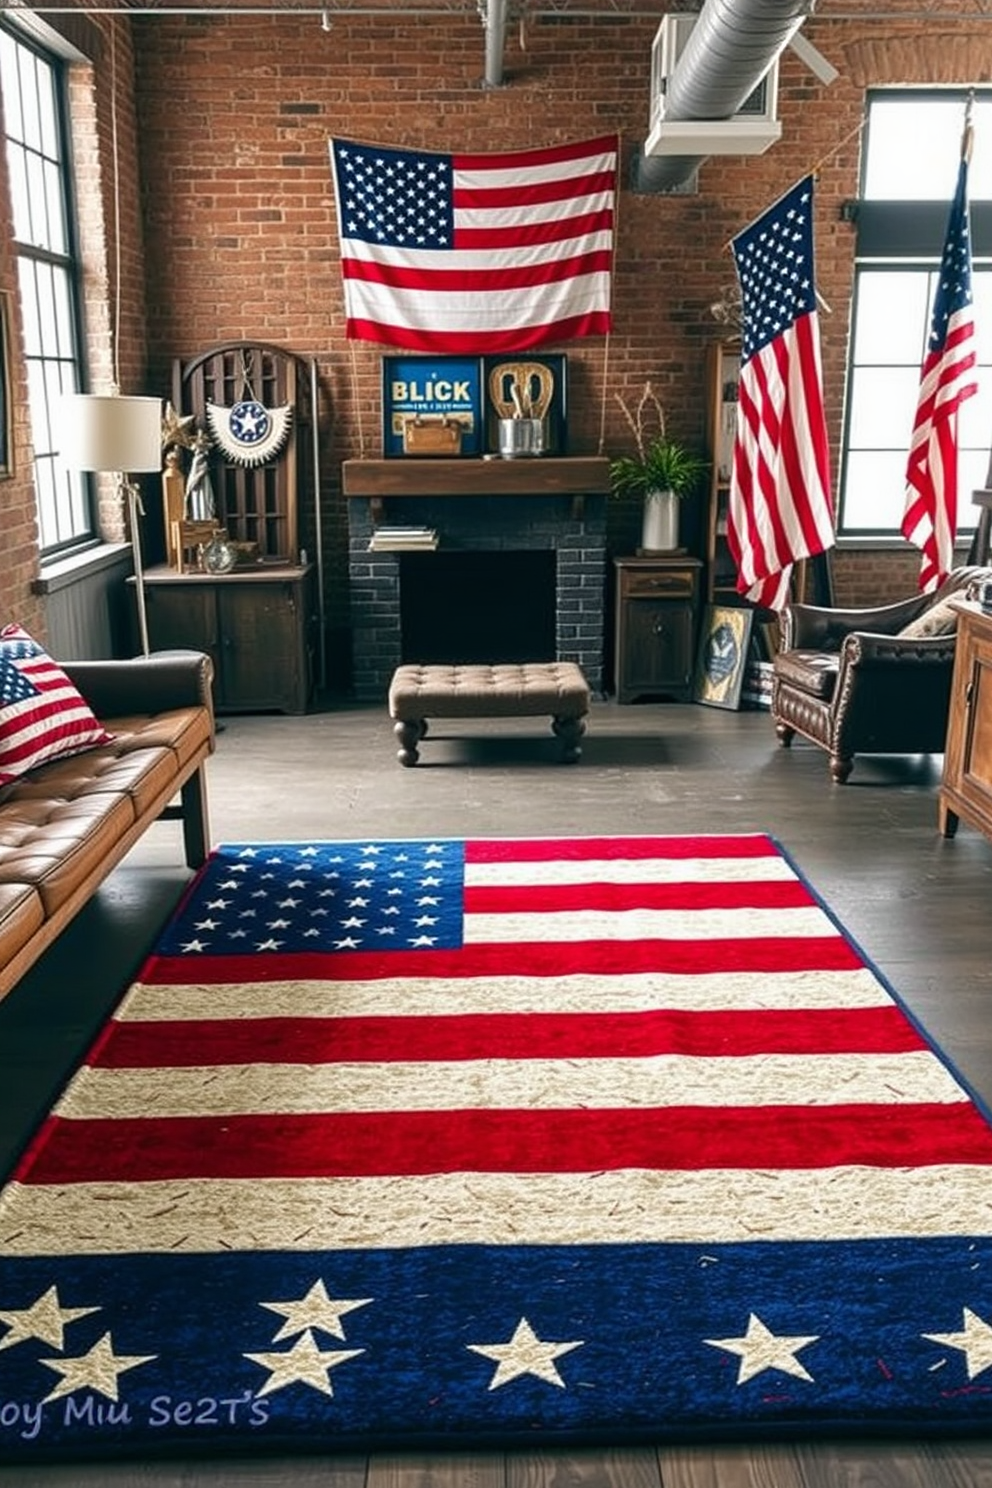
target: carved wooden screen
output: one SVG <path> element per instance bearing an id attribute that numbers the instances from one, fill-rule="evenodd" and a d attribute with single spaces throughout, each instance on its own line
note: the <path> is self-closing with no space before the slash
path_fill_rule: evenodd
<path id="1" fill-rule="evenodd" d="M 238 341 L 221 344 L 191 359 L 174 361 L 172 401 L 179 415 L 193 415 L 198 428 L 209 434 L 207 404 L 227 409 L 250 397 L 268 409 L 291 408 L 289 434 L 281 449 L 263 464 L 251 465 L 232 459 L 214 442 L 209 455 L 210 477 L 216 504 L 218 525 L 226 528 L 231 539 L 257 543 L 261 560 L 297 563 L 299 556 L 299 497 L 310 485 L 311 403 L 307 364 L 294 354 L 271 344 Z"/>

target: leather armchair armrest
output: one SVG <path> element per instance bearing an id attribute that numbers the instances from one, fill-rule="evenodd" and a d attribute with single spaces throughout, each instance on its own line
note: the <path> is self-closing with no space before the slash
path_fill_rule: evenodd
<path id="1" fill-rule="evenodd" d="M 213 713 L 212 685 L 213 665 L 210 656 L 200 652 L 176 650 L 125 660 L 108 660 L 65 662 L 60 664 L 99 719 L 158 712 L 181 707 L 205 706 Z"/>
<path id="2" fill-rule="evenodd" d="M 872 632 L 894 635 L 933 602 L 933 595 L 918 594 L 892 604 L 870 608 L 846 609 L 797 603 L 787 605 L 782 612 L 780 621 L 783 649 L 797 649 L 837 651 L 845 637 L 853 632 Z"/>

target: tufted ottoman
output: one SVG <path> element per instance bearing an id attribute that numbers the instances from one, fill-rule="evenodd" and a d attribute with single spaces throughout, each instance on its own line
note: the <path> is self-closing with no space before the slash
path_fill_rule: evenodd
<path id="1" fill-rule="evenodd" d="M 427 718 L 514 717 L 551 715 L 553 731 L 562 743 L 562 761 L 570 763 L 580 759 L 579 741 L 585 731 L 585 718 L 589 709 L 590 689 L 578 664 L 569 662 L 488 665 L 403 665 L 394 672 L 388 694 L 389 716 L 395 720 L 394 731 L 400 743 L 398 759 L 405 767 L 417 764 L 419 741 L 427 734 Z"/>

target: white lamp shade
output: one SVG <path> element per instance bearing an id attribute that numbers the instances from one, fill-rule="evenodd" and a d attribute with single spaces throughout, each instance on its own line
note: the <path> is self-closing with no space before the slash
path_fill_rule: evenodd
<path id="1" fill-rule="evenodd" d="M 67 468 L 85 471 L 131 473 L 160 470 L 162 462 L 161 435 L 162 402 L 159 398 L 137 396 L 72 394 L 63 396 L 60 407 L 58 433 L 61 457 Z"/>

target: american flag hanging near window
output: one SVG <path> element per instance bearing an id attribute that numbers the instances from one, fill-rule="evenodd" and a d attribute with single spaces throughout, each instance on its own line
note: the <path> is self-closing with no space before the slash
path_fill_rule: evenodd
<path id="1" fill-rule="evenodd" d="M 502 353 L 609 331 L 617 158 L 617 139 L 612 136 L 548 148 L 496 154 L 445 154 L 331 140 L 331 161 L 336 193 L 348 337 L 434 353 Z"/>
<path id="2" fill-rule="evenodd" d="M 961 158 L 955 195 L 949 218 L 933 311 L 928 349 L 923 365 L 906 475 L 906 505 L 902 525 L 903 535 L 923 553 L 918 587 L 924 591 L 934 591 L 953 566 L 953 546 L 957 523 L 957 411 L 962 402 L 977 393 L 975 334 L 973 314 L 967 192 L 968 159 Z"/>
<path id="3" fill-rule="evenodd" d="M 787 602 L 793 564 L 831 548 L 834 537 L 814 274 L 812 217 L 813 175 L 804 178 L 732 241 L 732 246 L 741 287 L 743 319 L 741 372 L 727 539 L 738 570 L 737 589 L 757 604 L 777 611 Z"/>

